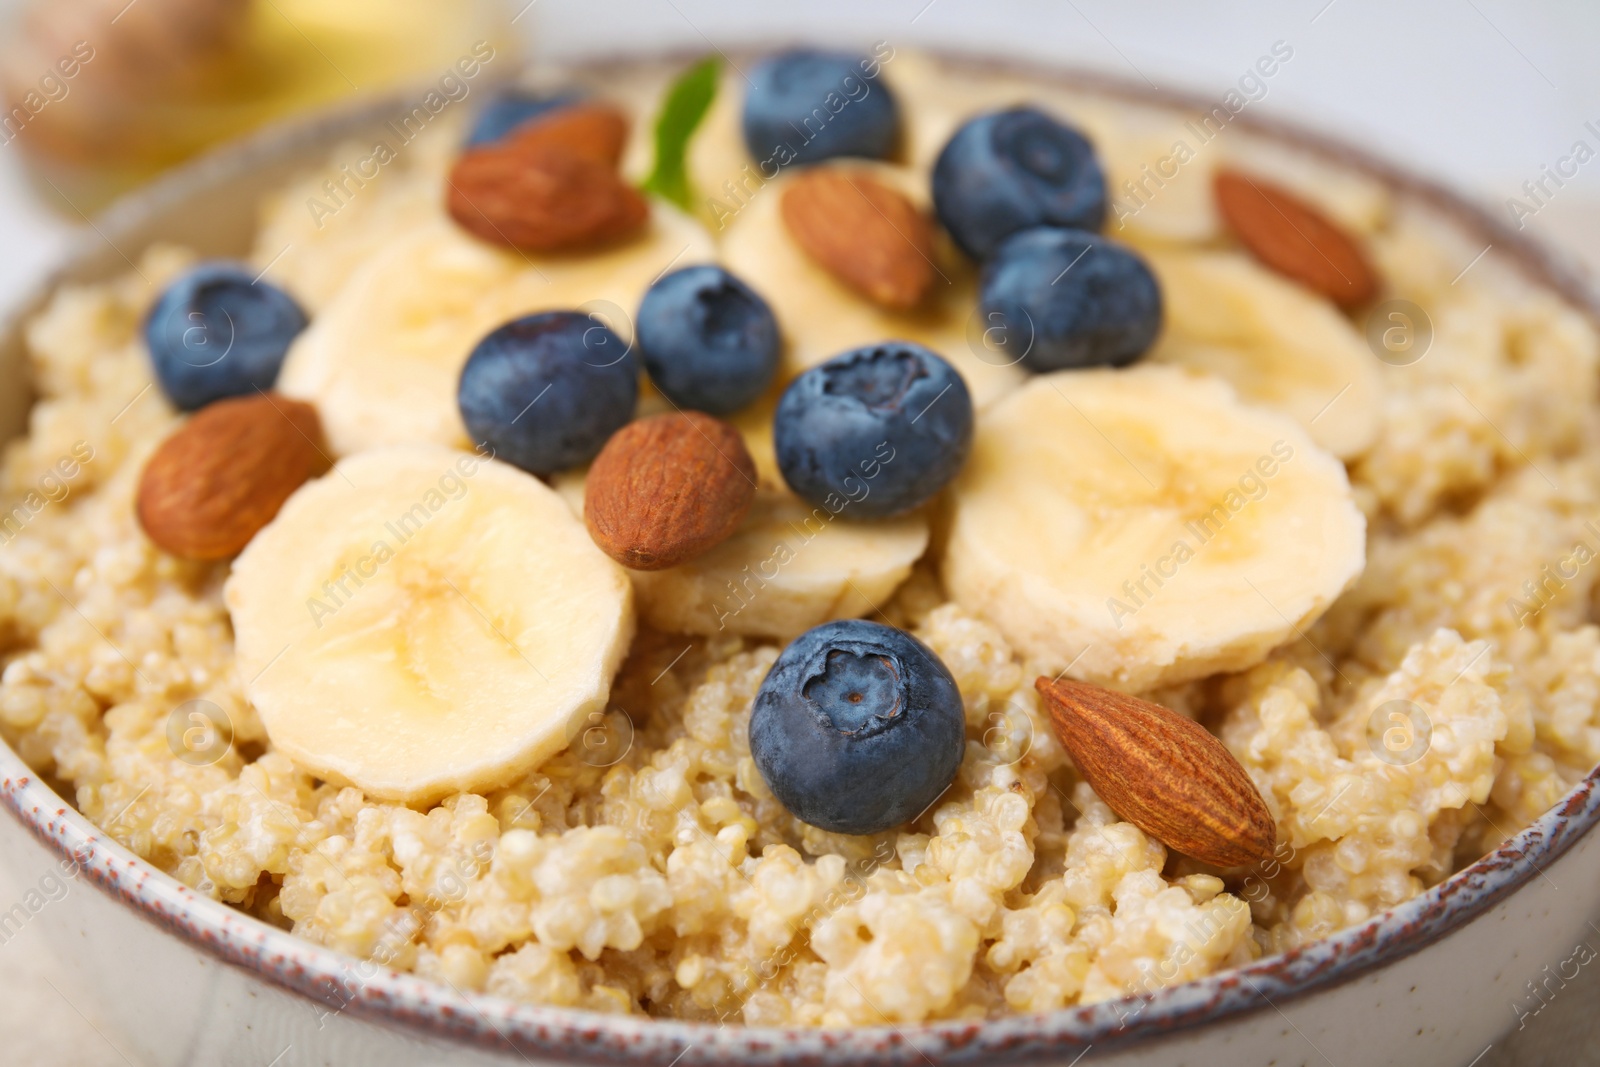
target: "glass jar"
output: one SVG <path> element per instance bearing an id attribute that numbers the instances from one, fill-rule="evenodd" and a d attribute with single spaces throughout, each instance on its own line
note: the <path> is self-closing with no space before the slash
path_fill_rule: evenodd
<path id="1" fill-rule="evenodd" d="M 0 117 L 0 144 L 21 151 L 42 190 L 69 212 L 91 212 L 121 192 L 214 144 L 280 118 L 348 97 L 438 80 L 462 58 L 489 47 L 502 70 L 514 69 L 517 50 L 511 16 L 502 0 L 87 0 L 41 0 L 24 11 L 6 46 L 3 65 L 6 114 Z"/>

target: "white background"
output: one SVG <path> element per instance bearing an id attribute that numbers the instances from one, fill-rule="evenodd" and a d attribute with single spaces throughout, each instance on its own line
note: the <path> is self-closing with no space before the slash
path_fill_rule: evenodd
<path id="1" fill-rule="evenodd" d="M 1093 67 L 1155 84 L 1219 95 L 1276 40 L 1289 41 L 1296 53 L 1252 110 L 1301 121 L 1367 147 L 1498 208 L 1581 138 L 1600 149 L 1600 138 L 1584 129 L 1585 120 L 1600 126 L 1600 4 L 1592 0 L 1552 0 L 1538 4 L 1508 0 L 1265 0 L 1195 3 L 1098 0 L 807 0 L 799 4 L 718 3 L 707 0 L 572 0 L 508 0 L 536 54 L 568 56 L 625 49 L 687 49 L 787 39 L 785 28 L 800 26 L 809 37 L 846 42 L 886 39 L 898 47 L 932 43 Z M 26 933 L 0 949 L 0 1059 L 15 1063 L 110 1064 L 129 1062 L 47 985 L 50 961 Z M 40 207 L 22 176 L 13 147 L 0 148 L 0 309 L 47 269 L 74 226 Z M 1528 1036 L 1559 1054 L 1501 1041 L 1478 1065 L 1598 1062 L 1600 1046 L 1584 1028 L 1600 1003 L 1594 980 L 1568 989 Z M 1528 229 L 1600 268 L 1600 158 L 1590 162 L 1528 222 Z M 0 899 L 14 899 L 0 870 Z M 0 0 L 0 14 L 19 2 Z"/>

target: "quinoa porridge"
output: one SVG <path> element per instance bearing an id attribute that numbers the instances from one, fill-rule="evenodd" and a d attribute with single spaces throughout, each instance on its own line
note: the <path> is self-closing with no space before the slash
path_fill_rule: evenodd
<path id="1" fill-rule="evenodd" d="M 1478 246 L 1430 210 L 1364 177 L 1229 130 L 1198 140 L 1194 118 L 880 48 L 837 116 L 893 93 L 902 127 L 891 159 L 857 165 L 927 214 L 934 161 L 968 117 L 1026 100 L 1084 132 L 1105 172 L 1105 238 L 1138 253 L 1160 285 L 1162 332 L 1135 368 L 1033 372 L 986 347 L 978 271 L 942 230 L 925 246 L 929 293 L 868 298 L 784 221 L 784 192 L 818 164 L 800 157 L 764 175 L 739 136 L 739 83 L 727 77 L 688 146 L 689 212 L 652 198 L 645 231 L 590 251 L 508 251 L 447 212 L 445 186 L 466 129 L 448 114 L 357 183 L 339 165 L 372 155 L 354 144 L 265 205 L 251 264 L 306 312 L 277 389 L 315 405 L 336 470 L 303 487 L 234 563 L 180 558 L 152 541 L 140 505 L 147 463 L 186 419 L 155 380 L 142 322 L 196 257 L 180 247 L 151 247 L 135 272 L 102 284 L 63 287 L 26 329 L 37 400 L 26 437 L 7 445 L 0 480 L 0 737 L 119 842 L 189 886 L 317 943 L 470 991 L 591 1010 L 765 1025 L 855 1025 L 1042 1011 L 1153 991 L 1327 936 L 1434 886 L 1532 821 L 1600 760 L 1600 628 L 1593 624 L 1600 514 L 1597 336 L 1588 318 L 1492 255 L 1462 274 Z M 937 501 L 870 520 L 798 499 L 772 431 L 777 384 L 726 417 L 748 445 L 756 486 L 747 514 L 696 560 L 623 573 L 587 541 L 557 560 L 575 584 L 603 571 L 607 612 L 585 613 L 601 586 L 582 585 L 560 612 L 570 659 L 602 673 L 599 702 L 576 699 L 502 765 L 427 767 L 428 752 L 385 748 L 364 764 L 286 703 L 311 691 L 326 722 L 348 718 L 316 679 L 333 657 L 320 635 L 338 632 L 358 674 L 385 658 L 393 629 L 413 656 L 449 595 L 383 616 L 375 588 L 419 589 L 418 553 L 442 552 L 474 499 L 521 472 L 473 452 L 454 400 L 463 361 L 490 329 L 527 312 L 577 307 L 631 339 L 641 296 L 672 268 L 719 262 L 770 302 L 784 343 L 778 386 L 846 349 L 904 337 L 949 359 L 977 412 L 973 455 Z M 751 708 L 784 647 L 820 622 L 859 616 L 911 632 L 949 670 L 965 725 L 959 767 L 915 818 L 869 833 L 830 832 L 791 813 L 752 756 Z M 1098 521 L 1134 531 L 1150 494 L 1132 479 L 1169 461 L 1203 528 L 1185 551 L 1120 554 L 1129 540 L 1072 542 L 1105 586 L 1079 616 L 1000 568 L 1061 566 L 1025 503 L 985 525 L 1007 493 L 1005 427 L 1032 427 L 1028 393 L 1054 381 L 1116 429 L 1136 417 L 1083 383 L 1132 383 L 1141 405 L 1208 404 L 1288 453 L 1260 466 L 1253 446 L 1207 459 L 1217 477 L 1199 479 L 1149 430 L 1125 470 L 1076 439 Z M 1270 859 L 1224 868 L 1182 854 L 1115 813 L 1074 767 L 1033 681 L 1063 673 L 1143 695 L 1206 726 L 1245 770 L 1277 828 Z M 1432 335 L 1421 358 L 1376 358 L 1361 315 L 1249 255 L 1211 198 L 1216 173 L 1230 167 L 1289 188 L 1362 247 L 1385 299 L 1424 309 Z M 458 448 L 462 466 L 439 470 L 440 504 L 407 526 L 416 495 L 374 505 L 401 525 L 382 551 L 334 568 L 282 641 L 246 605 L 282 575 L 294 531 L 375 449 Z M 635 184 L 652 166 L 652 124 L 675 68 L 642 66 L 573 76 L 632 120 L 616 166 Z M 561 681 L 530 639 L 499 658 L 428 677 L 440 692 L 492 690 L 530 656 Z M 578 514 L 596 510 L 583 462 L 543 476 Z M 1309 556 L 1239 531 L 1312 513 L 1322 526 L 1295 529 Z M 1270 577 L 1298 569 L 1324 582 L 1291 607 Z M 1224 539 L 1262 586 L 1223 580 Z M 390 788 L 371 764 L 404 759 L 404 783 Z M 454 727 L 463 752 L 480 742 L 471 724 Z M 492 630 L 513 616 L 494 605 L 480 613 Z M 645 389 L 642 414 L 676 406 Z"/>

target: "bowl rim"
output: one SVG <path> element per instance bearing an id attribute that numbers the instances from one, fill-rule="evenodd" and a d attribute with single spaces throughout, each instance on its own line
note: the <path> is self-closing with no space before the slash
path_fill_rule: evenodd
<path id="1" fill-rule="evenodd" d="M 1421 950 L 1477 919 L 1554 863 L 1600 821 L 1600 765 L 1593 769 L 1549 810 L 1489 853 L 1414 899 L 1323 939 L 1197 980 L 1096 1004 L 987 1019 L 844 1028 L 758 1027 L 599 1014 L 578 1009 L 525 1004 L 482 993 L 468 993 L 317 945 L 200 894 L 130 852 L 72 808 L 0 740 L 0 801 L 34 836 L 92 883 L 190 946 L 306 999 L 308 1006 L 490 1050 L 595 1063 L 677 1061 L 694 1048 L 699 1062 L 724 1065 L 824 1060 L 831 1064 L 1018 1063 L 1159 1041 L 1263 1012 L 1345 983 Z M 312 146 L 332 148 L 340 137 L 382 117 L 405 97 L 396 93 L 273 126 L 203 155 L 112 205 L 66 249 L 59 266 L 6 316 L 0 336 L 14 334 L 28 315 L 101 245 L 189 191 L 237 180 L 256 163 Z M 1390 189 L 1420 201 L 1507 254 L 1527 277 L 1556 292 L 1600 323 L 1600 295 L 1569 260 L 1449 188 L 1340 139 L 1285 120 L 1241 110 L 1229 120 L 1250 133 L 1374 177 Z M 974 70 L 1026 75 L 1126 103 L 1206 111 L 1222 102 L 1198 92 L 1165 90 L 1107 73 L 935 48 L 918 51 Z M 600 72 L 608 65 L 699 58 L 683 51 L 599 56 L 561 66 Z"/>

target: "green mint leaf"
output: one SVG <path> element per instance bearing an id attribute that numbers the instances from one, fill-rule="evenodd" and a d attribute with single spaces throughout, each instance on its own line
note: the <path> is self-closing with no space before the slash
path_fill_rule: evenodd
<path id="1" fill-rule="evenodd" d="M 675 81 L 667 92 L 655 126 L 655 158 L 652 172 L 641 187 L 674 203 L 688 211 L 692 211 L 691 192 L 685 166 L 685 159 L 688 142 L 708 111 L 716 94 L 721 65 L 718 57 L 710 57 L 692 66 Z"/>

